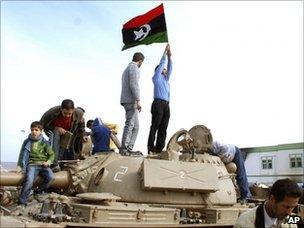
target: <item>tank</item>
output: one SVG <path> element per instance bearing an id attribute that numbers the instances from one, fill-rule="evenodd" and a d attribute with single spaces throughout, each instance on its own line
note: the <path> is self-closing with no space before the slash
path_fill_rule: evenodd
<path id="1" fill-rule="evenodd" d="M 166 150 L 159 154 L 124 156 L 114 152 L 105 153 L 105 152 L 89 156 L 84 156 L 87 152 L 80 153 L 82 160 L 62 161 L 62 171 L 55 173 L 55 178 L 50 187 L 50 192 L 42 194 L 38 198 L 30 197 L 28 206 L 21 216 L 16 208 L 16 202 L 23 179 L 22 173 L 12 172 L 1 172 L 0 190 L 1 216 L 1 225 L 7 227 L 143 227 L 232 227 L 241 212 L 248 210 L 248 205 L 237 204 L 237 192 L 235 182 L 235 174 L 236 168 L 234 164 L 225 165 L 218 157 L 209 154 L 212 144 L 212 136 L 210 130 L 202 125 L 196 125 L 189 130 L 181 129 L 172 136 L 167 145 Z M 89 145 L 81 146 L 88 151 Z M 39 177 L 35 184 L 39 185 L 40 181 Z"/>

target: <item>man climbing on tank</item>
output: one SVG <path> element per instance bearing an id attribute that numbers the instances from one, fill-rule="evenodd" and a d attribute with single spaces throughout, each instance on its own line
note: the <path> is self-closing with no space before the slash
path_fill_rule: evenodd
<path id="1" fill-rule="evenodd" d="M 227 164 L 231 162 L 235 163 L 237 167 L 236 174 L 236 179 L 240 192 L 240 197 L 239 202 L 243 203 L 242 204 L 247 202 L 252 196 L 250 191 L 244 163 L 244 160 L 241 152 L 239 148 L 234 145 L 219 143 L 221 142 L 214 141 L 212 145 L 212 153 L 213 153 L 219 157 L 220 157 L 223 163 Z"/>
<path id="2" fill-rule="evenodd" d="M 62 159 L 66 159 L 70 160 L 74 159 L 74 151 L 72 151 L 72 147 L 71 143 L 62 148 L 62 145 L 60 145 L 60 141 L 65 134 L 71 134 L 72 139 L 68 141 L 72 142 L 75 137 L 79 136 L 85 142 L 87 141 L 87 137 L 85 134 L 85 122 L 83 117 L 84 113 L 83 109 L 78 107 L 76 108 L 74 107 L 74 103 L 71 99 L 66 99 L 62 101 L 61 106 L 56 106 L 50 109 L 44 113 L 40 121 L 45 129 L 46 134 L 50 137 L 52 146 L 55 153 L 55 157 L 54 164 L 52 167 L 54 172 L 61 170 L 57 162 Z"/>

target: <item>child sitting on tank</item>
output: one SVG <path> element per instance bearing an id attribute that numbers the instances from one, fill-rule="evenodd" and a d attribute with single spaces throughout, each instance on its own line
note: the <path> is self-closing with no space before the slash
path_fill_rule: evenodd
<path id="1" fill-rule="evenodd" d="M 54 178 L 54 175 L 50 167 L 54 160 L 54 152 L 42 134 L 43 129 L 42 124 L 38 121 L 33 121 L 30 126 L 31 133 L 29 134 L 28 138 L 24 140 L 21 148 L 17 165 L 18 165 L 19 169 L 21 168 L 25 176 L 18 202 L 21 214 L 27 204 L 28 199 L 35 180 L 39 174 L 42 178 L 42 182 L 37 189 L 34 190 L 34 194 L 37 195 L 43 193 L 47 189 Z"/>

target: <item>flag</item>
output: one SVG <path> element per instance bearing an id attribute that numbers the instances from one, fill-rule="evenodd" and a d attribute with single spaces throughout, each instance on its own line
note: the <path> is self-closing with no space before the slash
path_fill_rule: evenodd
<path id="1" fill-rule="evenodd" d="M 139 45 L 145 44 L 146 45 L 153 43 L 159 43 L 168 42 L 167 31 L 164 12 L 163 3 L 157 7 L 142 15 L 140 15 L 132 19 L 123 25 L 122 32 L 124 47 L 121 49 L 124 50 Z"/>

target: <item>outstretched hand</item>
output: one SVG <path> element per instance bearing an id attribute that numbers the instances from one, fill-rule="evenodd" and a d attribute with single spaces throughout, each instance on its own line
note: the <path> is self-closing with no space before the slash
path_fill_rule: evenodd
<path id="1" fill-rule="evenodd" d="M 169 44 L 167 44 L 166 47 L 165 51 L 168 57 L 171 57 L 172 53 L 171 54 L 171 49 Z"/>
<path id="2" fill-rule="evenodd" d="M 166 46 L 165 51 L 166 51 L 170 50 L 170 46 L 169 42 Z"/>

